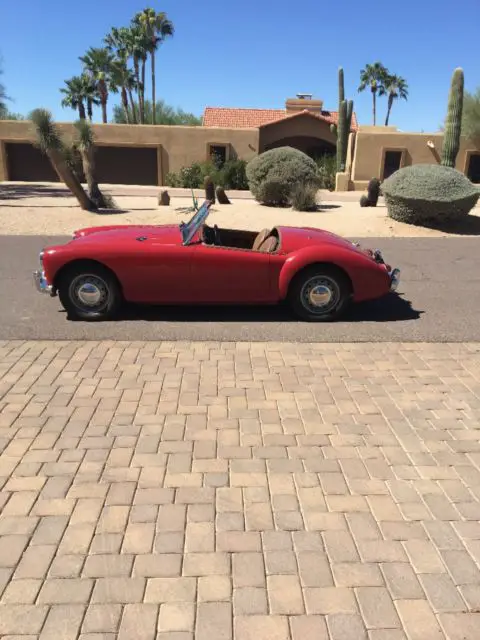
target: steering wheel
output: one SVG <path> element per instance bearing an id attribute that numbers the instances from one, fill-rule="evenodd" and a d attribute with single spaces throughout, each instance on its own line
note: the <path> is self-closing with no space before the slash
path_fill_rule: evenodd
<path id="1" fill-rule="evenodd" d="M 221 242 L 220 231 L 216 223 L 213 227 L 214 237 L 214 245 L 219 246 L 221 246 Z"/>

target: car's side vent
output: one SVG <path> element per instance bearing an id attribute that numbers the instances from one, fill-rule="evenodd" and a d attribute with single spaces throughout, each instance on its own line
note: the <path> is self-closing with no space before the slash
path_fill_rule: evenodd
<path id="1" fill-rule="evenodd" d="M 136 240 L 140 242 L 146 241 L 148 239 L 147 236 L 139 236 L 141 237 L 137 237 Z"/>

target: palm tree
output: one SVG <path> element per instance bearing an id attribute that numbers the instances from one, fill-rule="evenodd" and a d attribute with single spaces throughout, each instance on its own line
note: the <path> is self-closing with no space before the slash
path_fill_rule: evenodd
<path id="1" fill-rule="evenodd" d="M 65 155 L 65 148 L 58 131 L 53 121 L 51 113 L 47 109 L 37 108 L 30 115 L 30 119 L 35 126 L 37 138 L 37 145 L 40 149 L 49 159 L 54 169 L 60 178 L 70 190 L 77 199 L 82 209 L 92 211 L 96 210 L 96 206 L 90 199 L 84 190 L 80 182 L 67 163 Z"/>
<path id="2" fill-rule="evenodd" d="M 88 190 L 90 198 L 97 208 L 107 208 L 109 204 L 108 198 L 104 197 L 99 187 L 96 175 L 95 166 L 95 139 L 91 124 L 84 119 L 79 120 L 74 123 L 77 133 L 77 138 L 75 141 L 75 146 L 80 153 L 83 171 L 88 185 Z"/>
<path id="3" fill-rule="evenodd" d="M 360 71 L 360 84 L 358 88 L 358 92 L 363 92 L 368 86 L 372 94 L 373 106 L 373 125 L 376 126 L 376 98 L 381 89 L 384 85 L 385 80 L 388 75 L 388 71 L 381 62 L 374 62 L 376 63 L 366 65 L 365 68 Z"/>
<path id="4" fill-rule="evenodd" d="M 135 106 L 132 92 L 136 85 L 136 81 L 133 72 L 129 69 L 125 60 L 119 58 L 113 62 L 111 72 L 111 78 L 112 86 L 116 87 L 120 87 L 122 105 L 127 123 L 131 123 L 130 110 L 130 106 L 132 110 L 133 119 L 135 122 Z"/>
<path id="5" fill-rule="evenodd" d="M 113 54 L 106 48 L 99 48 L 91 47 L 84 56 L 80 57 L 80 60 L 84 66 L 85 71 L 89 73 L 95 84 L 99 97 L 102 110 L 102 122 L 107 124 L 107 106 L 109 91 L 115 92 L 115 86 L 111 82 L 111 71 L 113 60 Z"/>
<path id="6" fill-rule="evenodd" d="M 93 106 L 97 106 L 101 105 L 97 89 L 96 83 L 89 74 L 85 73 L 81 75 L 83 82 L 83 92 L 84 98 L 86 105 L 87 115 L 89 120 L 92 121 L 93 115 Z"/>
<path id="7" fill-rule="evenodd" d="M 62 107 L 68 107 L 78 111 L 80 119 L 86 119 L 85 102 L 85 92 L 84 94 L 85 83 L 82 76 L 74 76 L 65 82 L 66 87 L 61 88 L 60 91 L 65 96 L 62 100 Z"/>
<path id="8" fill-rule="evenodd" d="M 155 55 L 160 44 L 164 42 L 167 37 L 173 36 L 174 32 L 174 28 L 173 23 L 169 20 L 164 12 L 157 13 L 153 8 L 146 8 L 135 16 L 133 20 L 134 24 L 140 26 L 145 36 L 147 43 L 147 50 L 150 55 L 151 63 L 152 104 L 156 105 L 156 85 L 155 62 Z M 156 124 L 155 119 L 155 108 L 152 111 L 152 124 Z"/>
<path id="9" fill-rule="evenodd" d="M 388 95 L 388 103 L 385 126 L 388 126 L 391 111 L 393 104 L 396 99 L 401 99 L 408 100 L 408 85 L 405 79 L 394 74 L 388 74 L 385 79 L 383 86 L 380 87 L 379 92 L 379 96 Z"/>
<path id="10" fill-rule="evenodd" d="M 143 34 L 138 26 L 131 26 L 133 27 L 112 28 L 111 32 L 106 37 L 104 41 L 109 51 L 116 53 L 118 59 L 127 61 L 131 58 L 133 62 L 133 80 L 129 78 L 126 88 L 129 96 L 132 113 L 132 119 L 134 123 L 138 122 L 132 93 L 135 89 L 138 97 L 140 122 L 142 123 L 144 119 L 143 98 L 142 86 L 140 70 L 140 64 L 146 55 L 145 49 L 146 43 Z"/>

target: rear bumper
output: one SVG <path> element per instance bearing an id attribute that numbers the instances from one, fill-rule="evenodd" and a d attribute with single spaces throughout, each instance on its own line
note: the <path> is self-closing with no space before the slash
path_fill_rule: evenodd
<path id="1" fill-rule="evenodd" d="M 38 292 L 47 294 L 53 296 L 53 289 L 51 285 L 49 285 L 46 279 L 44 271 L 38 270 L 33 272 L 33 276 L 35 285 Z"/>
<path id="2" fill-rule="evenodd" d="M 395 268 L 390 271 L 389 270 L 390 286 L 390 290 L 392 291 L 396 291 L 400 282 L 400 277 L 401 273 L 400 269 L 396 268 Z"/>

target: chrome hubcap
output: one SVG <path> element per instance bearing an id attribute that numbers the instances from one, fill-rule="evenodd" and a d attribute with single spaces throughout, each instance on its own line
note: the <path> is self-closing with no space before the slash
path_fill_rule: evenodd
<path id="1" fill-rule="evenodd" d="M 77 292 L 78 297 L 81 302 L 87 306 L 96 306 L 101 301 L 102 297 L 102 293 L 99 287 L 92 283 L 86 283 L 81 285 Z"/>
<path id="2" fill-rule="evenodd" d="M 331 301 L 333 294 L 330 288 L 324 285 L 319 285 L 310 290 L 309 297 L 309 301 L 312 306 L 317 307 L 323 307 L 327 305 Z"/>
<path id="3" fill-rule="evenodd" d="M 325 314 L 335 308 L 339 301 L 340 297 L 340 291 L 336 282 L 332 279 L 326 276 L 318 276 L 307 281 L 303 287 L 301 293 L 301 298 L 303 306 L 310 312 L 318 314 Z"/>
<path id="4" fill-rule="evenodd" d="M 109 293 L 106 283 L 99 277 L 93 274 L 79 276 L 73 280 L 70 286 L 70 295 L 72 300 L 76 306 L 82 309 L 86 308 L 92 311 L 98 311 L 106 305 Z"/>

